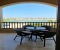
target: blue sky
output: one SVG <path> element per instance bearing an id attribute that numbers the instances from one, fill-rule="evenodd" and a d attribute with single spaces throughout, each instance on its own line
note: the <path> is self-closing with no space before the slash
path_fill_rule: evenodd
<path id="1" fill-rule="evenodd" d="M 29 17 L 34 18 L 56 18 L 57 14 L 57 7 L 54 7 L 49 5 L 36 3 L 25 3 L 21 4 L 17 4 L 4 7 L 3 8 L 3 18 L 17 18 L 22 17 L 31 18 Z"/>

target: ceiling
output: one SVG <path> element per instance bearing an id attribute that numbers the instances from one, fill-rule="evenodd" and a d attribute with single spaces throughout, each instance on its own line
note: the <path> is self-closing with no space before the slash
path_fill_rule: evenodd
<path id="1" fill-rule="evenodd" d="M 8 5 L 11 4 L 16 3 L 27 2 L 41 2 L 46 3 L 57 6 L 58 2 L 58 0 L 0 0 L 0 6 Z"/>

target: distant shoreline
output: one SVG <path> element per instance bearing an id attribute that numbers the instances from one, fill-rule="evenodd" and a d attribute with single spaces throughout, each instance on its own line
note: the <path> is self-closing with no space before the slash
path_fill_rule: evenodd
<path id="1" fill-rule="evenodd" d="M 3 18 L 3 21 L 8 22 L 50 22 L 48 21 L 52 22 L 50 21 L 56 22 L 56 18 Z"/>

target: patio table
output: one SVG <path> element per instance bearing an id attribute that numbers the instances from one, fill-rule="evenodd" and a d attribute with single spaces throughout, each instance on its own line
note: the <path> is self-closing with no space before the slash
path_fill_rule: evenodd
<path id="1" fill-rule="evenodd" d="M 49 31 L 44 28 L 46 27 L 42 28 L 44 27 L 38 27 L 37 29 L 37 27 L 33 29 L 31 29 L 32 27 L 31 28 L 27 28 L 26 30 L 32 32 L 30 38 L 32 41 L 32 35 L 33 35 L 37 36 L 38 34 L 45 35 L 46 31 L 47 32 Z M 39 34 L 39 32 L 40 32 L 40 33 Z"/>

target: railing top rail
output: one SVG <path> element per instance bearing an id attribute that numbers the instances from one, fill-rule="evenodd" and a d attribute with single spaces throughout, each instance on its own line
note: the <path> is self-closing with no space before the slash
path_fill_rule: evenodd
<path id="1" fill-rule="evenodd" d="M 0 22 L 3 23 L 58 23 L 56 22 Z"/>

